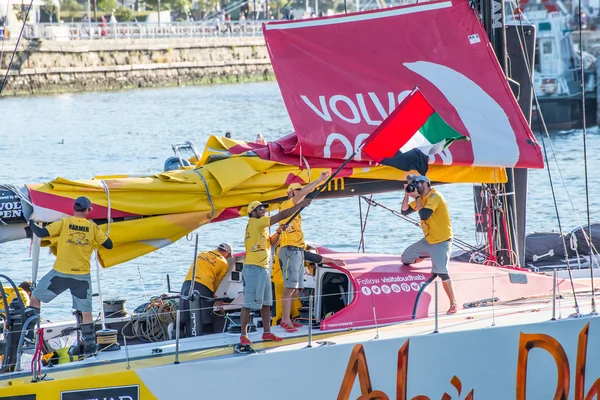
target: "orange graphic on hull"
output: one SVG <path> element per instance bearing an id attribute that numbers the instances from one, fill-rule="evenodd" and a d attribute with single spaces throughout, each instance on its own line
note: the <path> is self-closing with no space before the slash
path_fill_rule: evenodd
<path id="1" fill-rule="evenodd" d="M 353 348 L 343 380 L 338 395 L 337 400 L 349 400 L 357 375 L 359 380 L 361 395 L 355 400 L 389 400 L 389 397 L 383 391 L 377 390 L 373 390 L 365 353 L 364 348 L 362 344 L 357 344 Z M 400 349 L 398 353 L 398 359 L 396 380 L 396 400 L 407 400 L 407 384 L 409 341 L 408 339 Z M 462 392 L 462 383 L 458 377 L 454 376 L 450 382 L 456 389 L 459 397 Z M 410 400 L 431 400 L 428 396 L 422 395 L 417 395 Z M 473 400 L 474 389 L 465 396 L 465 400 Z M 440 400 L 451 400 L 452 396 L 445 392 Z"/>

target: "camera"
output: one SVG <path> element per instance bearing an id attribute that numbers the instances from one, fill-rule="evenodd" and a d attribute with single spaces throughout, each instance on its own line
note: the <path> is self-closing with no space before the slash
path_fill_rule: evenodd
<path id="1" fill-rule="evenodd" d="M 411 193 L 416 191 L 417 189 L 416 184 L 414 183 L 410 183 L 406 186 L 405 190 L 406 192 Z"/>

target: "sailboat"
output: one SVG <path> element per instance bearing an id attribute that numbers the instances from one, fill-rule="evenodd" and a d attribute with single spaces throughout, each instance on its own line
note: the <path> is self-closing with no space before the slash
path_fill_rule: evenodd
<path id="1" fill-rule="evenodd" d="M 43 345 L 65 333 L 65 325 L 41 325 L 31 363 L 20 349 L 2 361 L 7 371 L 0 375 L 0 396 L 19 399 L 150 399 L 246 397 L 253 398 L 422 399 L 593 398 L 599 391 L 600 364 L 591 356 L 598 345 L 594 332 L 600 325 L 595 315 L 583 316 L 579 308 L 595 289 L 587 281 L 557 280 L 554 275 L 534 273 L 518 267 L 518 244 L 508 251 L 498 247 L 487 266 L 452 261 L 450 267 L 461 309 L 457 315 L 443 315 L 448 303 L 433 278 L 430 261 L 404 266 L 398 255 L 341 253 L 316 245 L 311 250 L 345 260 L 347 266 L 320 265 L 305 275 L 305 326 L 294 333 L 281 332 L 284 342 L 272 343 L 254 339 L 256 354 L 236 354 L 231 347 L 240 340 L 236 312 L 239 308 L 244 254 L 236 254 L 217 295 L 230 298 L 222 333 L 180 338 L 176 319 L 162 327 L 164 340 L 147 343 L 131 338 L 124 326 L 134 319 L 106 318 L 101 323 L 115 335 L 94 356 L 50 366 L 42 364 Z M 434 183 L 471 182 L 501 185 L 512 177 L 512 169 L 543 168 L 542 153 L 521 110 L 513 90 L 499 64 L 494 51 L 476 11 L 467 0 L 439 1 L 309 20 L 267 23 L 263 30 L 280 87 L 296 133 L 264 146 L 212 136 L 200 158 L 184 168 L 147 177 L 101 176 L 85 181 L 56 180 L 21 188 L 3 187 L 21 206 L 21 214 L 0 229 L 1 241 L 27 238 L 24 219 L 33 211 L 39 220 L 47 223 L 69 213 L 74 199 L 84 193 L 95 205 L 91 217 L 109 231 L 116 248 L 97 254 L 101 267 L 114 267 L 170 244 L 201 226 L 244 215 L 244 206 L 255 199 L 278 206 L 289 183 L 313 181 L 322 170 L 336 169 L 346 163 L 322 196 L 348 196 L 398 190 L 409 172 L 374 163 L 359 151 L 362 141 L 394 111 L 416 84 L 443 120 L 471 140 L 458 142 L 430 157 L 426 173 Z M 484 4 L 485 28 L 502 31 L 502 7 L 495 2 Z M 255 315 L 252 320 L 258 333 L 265 322 Z M 34 243 L 34 247 L 54 245 L 53 241 Z M 573 318 L 560 318 L 563 312 L 570 314 L 576 306 Z"/>

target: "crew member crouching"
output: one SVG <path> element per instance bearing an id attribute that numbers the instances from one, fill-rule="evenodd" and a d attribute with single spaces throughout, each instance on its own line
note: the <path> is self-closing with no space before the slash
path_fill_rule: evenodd
<path id="1" fill-rule="evenodd" d="M 205 251 L 198 254 L 196 261 L 196 270 L 192 292 L 196 291 L 200 294 L 198 300 L 192 301 L 188 299 L 192 282 L 192 277 L 194 268 L 194 264 L 191 265 L 183 283 L 181 290 L 181 295 L 185 297 L 180 299 L 179 308 L 181 311 L 181 327 L 184 331 L 184 336 L 198 336 L 206 334 L 214 333 L 213 319 L 212 312 L 214 306 L 222 306 L 221 302 L 213 300 L 216 292 L 220 284 L 226 275 L 228 268 L 227 258 L 232 257 L 232 248 L 230 244 L 226 243 L 221 243 L 215 250 Z"/>

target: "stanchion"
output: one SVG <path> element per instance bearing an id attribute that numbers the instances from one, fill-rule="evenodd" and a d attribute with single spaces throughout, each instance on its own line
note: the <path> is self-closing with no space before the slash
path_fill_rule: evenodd
<path id="1" fill-rule="evenodd" d="M 555 267 L 553 270 L 553 291 L 552 310 L 552 316 L 551 320 L 556 320 L 556 304 L 557 276 L 557 270 Z"/>
<path id="2" fill-rule="evenodd" d="M 180 332 L 180 310 L 178 309 L 176 313 L 176 345 L 175 360 L 174 364 L 179 364 L 179 352 Z"/>
<path id="3" fill-rule="evenodd" d="M 433 333 L 438 333 L 439 331 L 439 302 L 438 291 L 439 283 L 436 279 L 435 284 L 435 329 Z"/>
<path id="4" fill-rule="evenodd" d="M 308 343 L 307 347 L 312 347 L 312 335 L 313 315 L 313 303 L 314 305 L 313 295 L 309 295 L 309 316 L 308 337 Z"/>

